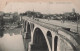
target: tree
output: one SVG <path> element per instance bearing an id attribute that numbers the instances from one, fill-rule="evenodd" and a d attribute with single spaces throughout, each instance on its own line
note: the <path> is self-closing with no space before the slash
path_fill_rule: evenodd
<path id="1" fill-rule="evenodd" d="M 0 11 L 0 25 L 1 27 L 5 24 L 3 19 L 4 13 L 5 12 Z"/>
<path id="2" fill-rule="evenodd" d="M 19 16 L 17 12 L 16 12 L 14 13 L 13 14 L 13 22 L 15 22 L 19 21 Z"/>

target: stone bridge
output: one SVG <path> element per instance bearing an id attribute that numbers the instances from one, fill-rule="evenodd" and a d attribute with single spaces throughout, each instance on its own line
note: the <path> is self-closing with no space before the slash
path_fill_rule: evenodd
<path id="1" fill-rule="evenodd" d="M 27 18 L 23 18 L 23 31 L 26 33 L 24 33 L 26 36 L 26 38 L 28 33 L 31 37 L 31 41 L 29 43 L 28 51 L 80 51 L 80 39 L 79 41 L 80 37 L 78 34 L 76 34 L 71 32 L 67 29 L 65 29 L 61 27 L 48 24 L 49 23 L 40 22 L 39 19 L 35 19 L 29 18 L 25 17 Z"/>

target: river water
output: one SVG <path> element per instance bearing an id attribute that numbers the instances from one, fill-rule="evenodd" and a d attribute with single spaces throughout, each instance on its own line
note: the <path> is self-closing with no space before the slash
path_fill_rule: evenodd
<path id="1" fill-rule="evenodd" d="M 12 30 L 6 30 L 4 33 L 3 37 L 0 37 L 0 51 L 25 51 L 24 47 L 23 38 L 22 40 L 22 35 L 20 33 L 20 29 L 14 29 Z"/>

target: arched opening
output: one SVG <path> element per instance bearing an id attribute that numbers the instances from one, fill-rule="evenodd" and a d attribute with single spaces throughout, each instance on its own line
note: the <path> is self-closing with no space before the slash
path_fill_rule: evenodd
<path id="1" fill-rule="evenodd" d="M 34 28 L 34 24 L 32 24 L 32 32 Z"/>
<path id="2" fill-rule="evenodd" d="M 42 31 L 38 28 L 36 28 L 34 32 L 33 39 L 33 43 L 31 47 L 31 51 L 49 51 L 46 40 Z"/>
<path id="3" fill-rule="evenodd" d="M 34 24 L 33 23 L 29 24 L 31 25 L 31 30 L 32 32 L 34 28 Z"/>
<path id="4" fill-rule="evenodd" d="M 0 38 L 4 36 L 4 29 L 0 29 Z"/>
<path id="5" fill-rule="evenodd" d="M 51 48 L 52 51 L 52 35 L 50 31 L 48 31 L 47 33 L 47 37 Z"/>
<path id="6" fill-rule="evenodd" d="M 27 37 L 30 38 L 31 38 L 31 33 L 30 24 L 28 22 L 27 27 L 26 39 Z"/>
<path id="7" fill-rule="evenodd" d="M 26 32 L 26 21 L 24 21 L 24 32 Z"/>
<path id="8" fill-rule="evenodd" d="M 57 51 L 57 48 L 58 38 L 59 37 L 55 36 L 54 41 L 54 51 Z"/>

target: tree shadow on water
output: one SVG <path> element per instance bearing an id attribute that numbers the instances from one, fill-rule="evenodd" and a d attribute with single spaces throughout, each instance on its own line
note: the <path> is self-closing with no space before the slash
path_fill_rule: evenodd
<path id="1" fill-rule="evenodd" d="M 1 39 L 4 35 L 4 29 L 0 29 L 0 37 Z"/>

